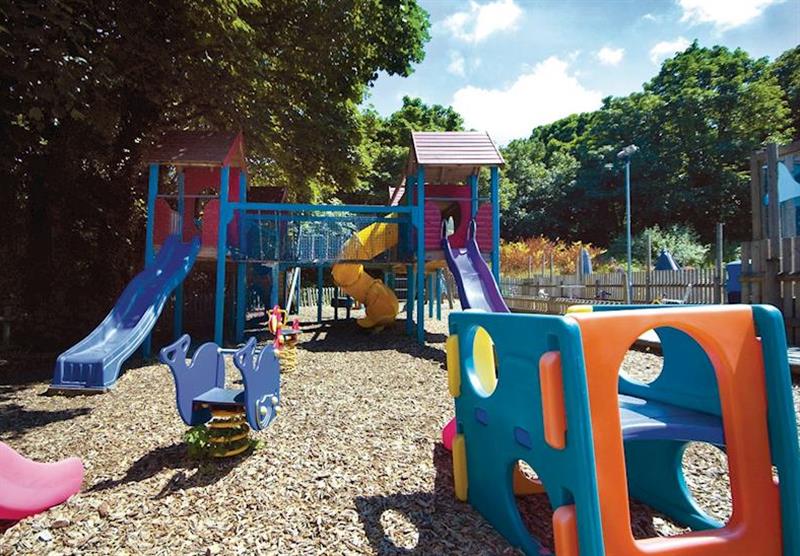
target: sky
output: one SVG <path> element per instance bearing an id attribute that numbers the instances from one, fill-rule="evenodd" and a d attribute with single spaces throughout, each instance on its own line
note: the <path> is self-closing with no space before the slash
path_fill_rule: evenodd
<path id="1" fill-rule="evenodd" d="M 597 109 L 605 96 L 623 96 L 641 89 L 642 85 L 656 75 L 663 60 L 698 39 L 701 46 L 722 45 L 746 50 L 751 56 L 775 58 L 784 51 L 800 44 L 800 0 L 419 0 L 431 17 L 431 40 L 425 45 L 426 55 L 410 77 L 379 75 L 366 101 L 385 116 L 400 108 L 404 95 L 421 97 L 428 104 L 452 105 L 464 118 L 467 129 L 486 130 L 500 144 L 528 135 L 535 126 L 549 123 L 570 114 Z"/>

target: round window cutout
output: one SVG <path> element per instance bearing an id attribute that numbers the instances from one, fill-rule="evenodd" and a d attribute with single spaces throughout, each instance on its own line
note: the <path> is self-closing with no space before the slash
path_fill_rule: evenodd
<path id="1" fill-rule="evenodd" d="M 660 337 L 655 330 L 651 329 L 641 335 L 634 346 L 630 346 L 621 364 L 619 374 L 626 379 L 635 383 L 644 384 L 649 384 L 653 382 L 660 376 L 663 369 L 663 356 L 655 353 L 656 349 L 661 350 Z"/>
<path id="2" fill-rule="evenodd" d="M 467 360 L 468 370 L 468 375 L 476 392 L 483 397 L 491 396 L 496 389 L 498 377 L 494 342 L 489 334 L 484 328 L 479 326 L 475 330 L 472 342 L 471 357 Z"/>

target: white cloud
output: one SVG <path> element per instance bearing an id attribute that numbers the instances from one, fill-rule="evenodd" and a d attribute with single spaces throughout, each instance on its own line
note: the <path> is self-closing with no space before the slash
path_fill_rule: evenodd
<path id="1" fill-rule="evenodd" d="M 719 32 L 741 26 L 760 16 L 768 6 L 782 2 L 784 0 L 677 0 L 683 11 L 681 21 L 694 24 L 711 23 Z"/>
<path id="2" fill-rule="evenodd" d="M 488 131 L 497 142 L 504 144 L 514 138 L 527 137 L 535 126 L 548 123 L 573 113 L 595 110 L 600 107 L 602 96 L 600 92 L 586 89 L 569 70 L 569 63 L 557 57 L 549 57 L 518 77 L 514 82 L 504 89 L 483 89 L 469 85 L 456 91 L 451 104 L 464 117 L 467 128 Z"/>
<path id="3" fill-rule="evenodd" d="M 658 17 L 651 13 L 645 13 L 641 18 L 641 19 L 647 21 L 656 22 L 660 19 Z"/>
<path id="4" fill-rule="evenodd" d="M 658 65 L 665 59 L 670 57 L 676 53 L 684 50 L 690 46 L 691 42 L 684 37 L 681 36 L 672 41 L 662 41 L 656 44 L 651 48 L 649 53 L 651 62 L 656 65 Z"/>
<path id="5" fill-rule="evenodd" d="M 477 43 L 482 41 L 497 32 L 514 29 L 522 14 L 522 9 L 512 0 L 495 0 L 483 5 L 471 0 L 467 10 L 454 13 L 447 17 L 443 22 L 443 26 L 455 37 L 466 42 Z"/>
<path id="6" fill-rule="evenodd" d="M 459 52 L 455 51 L 450 51 L 450 61 L 447 67 L 447 71 L 452 74 L 458 76 L 465 77 L 465 59 Z"/>
<path id="7" fill-rule="evenodd" d="M 612 48 L 604 45 L 596 54 L 597 57 L 600 63 L 604 65 L 616 66 L 622 61 L 625 50 L 622 48 Z"/>

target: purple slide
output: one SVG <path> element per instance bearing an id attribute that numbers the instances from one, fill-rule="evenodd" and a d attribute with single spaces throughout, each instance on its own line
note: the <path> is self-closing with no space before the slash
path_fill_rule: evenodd
<path id="1" fill-rule="evenodd" d="M 81 390 L 104 390 L 112 386 L 119 376 L 121 365 L 138 347 L 150 333 L 171 293 L 184 279 L 193 265 L 201 246 L 199 237 L 188 243 L 183 243 L 178 235 L 170 235 L 164 242 L 151 265 L 135 277 L 125 289 L 112 310 L 100 324 L 85 338 L 58 357 L 51 388 L 58 390 L 74 389 Z"/>
<path id="2" fill-rule="evenodd" d="M 442 239 L 442 246 L 448 266 L 455 279 L 457 286 L 462 309 L 478 309 L 489 312 L 510 312 L 500 292 L 499 287 L 494 278 L 489 267 L 480 252 L 475 236 L 475 220 L 470 222 L 465 248 L 452 248 L 449 241 L 446 237 Z"/>

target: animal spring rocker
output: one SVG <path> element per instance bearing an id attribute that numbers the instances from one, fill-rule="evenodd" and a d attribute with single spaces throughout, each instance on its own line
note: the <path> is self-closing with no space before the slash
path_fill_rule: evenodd
<path id="1" fill-rule="evenodd" d="M 242 375 L 244 389 L 225 388 L 225 365 L 224 350 L 212 342 L 201 345 L 187 365 L 187 352 L 191 341 L 189 335 L 183 335 L 179 340 L 160 351 L 160 360 L 169 366 L 175 380 L 178 411 L 185 423 L 190 426 L 207 425 L 209 433 L 209 453 L 215 457 L 229 457 L 241 454 L 250 447 L 249 429 L 259 431 L 267 427 L 275 418 L 279 409 L 280 395 L 280 367 L 274 349 L 264 349 L 255 354 L 256 338 L 251 338 L 244 346 L 233 353 L 233 363 Z"/>
<path id="2" fill-rule="evenodd" d="M 288 321 L 287 311 L 282 309 L 276 304 L 270 312 L 268 323 L 268 328 L 275 338 L 274 343 L 278 358 L 280 359 L 282 368 L 284 372 L 290 372 L 295 370 L 297 366 L 297 346 L 300 336 L 300 327 L 298 318 L 294 319 L 290 328 L 286 328 Z"/>

